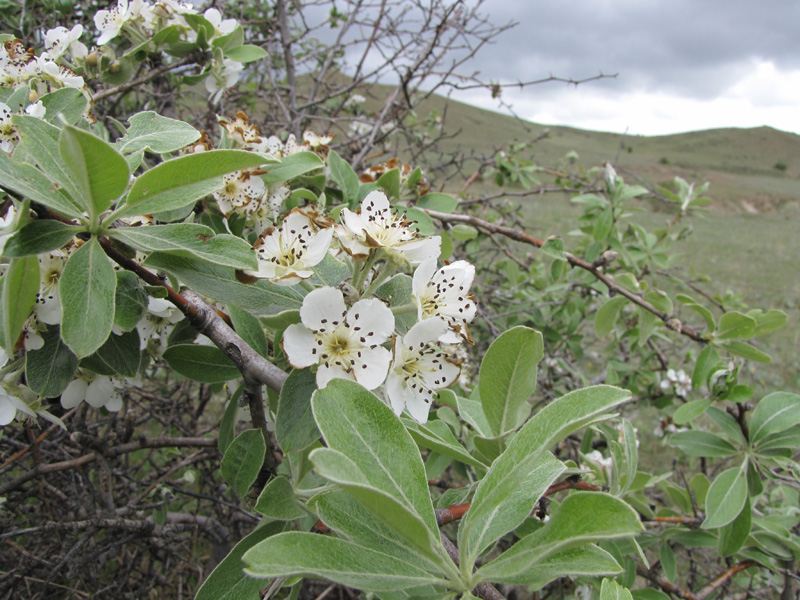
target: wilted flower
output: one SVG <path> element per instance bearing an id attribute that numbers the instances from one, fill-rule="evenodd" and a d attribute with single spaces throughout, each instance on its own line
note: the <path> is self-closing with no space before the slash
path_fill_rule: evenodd
<path id="1" fill-rule="evenodd" d="M 460 371 L 459 367 L 447 361 L 445 355 L 434 343 L 448 331 L 448 326 L 442 319 L 434 318 L 416 323 L 402 338 L 395 337 L 393 361 L 386 380 L 385 390 L 393 410 L 399 416 L 405 407 L 414 419 L 420 423 L 426 423 L 435 391 L 447 387 L 457 379 Z"/>
<path id="2" fill-rule="evenodd" d="M 440 252 L 441 238 L 437 236 L 426 238 L 417 238 L 417 234 L 410 228 L 411 223 L 403 216 L 395 215 L 385 194 L 377 190 L 369 193 L 363 201 L 359 212 L 353 212 L 346 208 L 342 209 L 342 222 L 348 234 L 339 239 L 351 255 L 367 255 L 371 249 L 383 248 L 392 256 L 399 257 L 414 265 L 420 264 L 425 260 L 438 257 Z"/>
<path id="3" fill-rule="evenodd" d="M 313 269 L 325 256 L 331 243 L 333 232 L 332 227 L 317 231 L 309 217 L 298 209 L 294 209 L 284 220 L 279 229 L 265 231 L 255 245 L 259 262 L 258 271 L 245 271 L 250 275 L 261 278 L 267 278 L 280 285 L 293 285 L 304 279 L 312 277 L 314 273 Z"/>
<path id="4" fill-rule="evenodd" d="M 223 178 L 223 188 L 213 194 L 220 210 L 226 217 L 238 209 L 247 214 L 257 209 L 265 190 L 265 185 L 261 178 L 249 171 L 239 171 L 227 174 Z"/>
<path id="5" fill-rule="evenodd" d="M 394 328 L 394 314 L 378 299 L 359 300 L 347 311 L 342 294 L 337 288 L 321 287 L 309 293 L 304 299 L 300 314 L 302 324 L 291 324 L 285 331 L 282 344 L 289 363 L 297 369 L 319 364 L 316 381 L 318 388 L 324 388 L 331 379 L 338 378 L 354 380 L 368 389 L 374 389 L 384 381 L 391 359 L 390 352 L 381 346 L 391 334 Z"/>
<path id="6" fill-rule="evenodd" d="M 466 261 L 460 260 L 436 270 L 436 258 L 424 261 L 415 271 L 412 281 L 412 296 L 418 307 L 418 317 L 420 321 L 433 317 L 442 317 L 450 328 L 441 336 L 440 341 L 448 343 L 457 343 L 463 338 L 471 341 L 467 324 L 474 319 L 476 312 L 476 305 L 469 291 L 475 277 L 475 267 Z"/>

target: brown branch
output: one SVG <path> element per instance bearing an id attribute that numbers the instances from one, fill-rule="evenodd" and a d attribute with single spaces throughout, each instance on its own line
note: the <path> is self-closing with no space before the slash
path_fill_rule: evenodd
<path id="1" fill-rule="evenodd" d="M 731 566 L 703 588 L 703 589 L 696 594 L 696 600 L 704 600 L 715 591 L 730 580 L 734 576 L 738 573 L 756 564 L 755 561 L 747 560 Z"/>
<path id="2" fill-rule="evenodd" d="M 157 438 L 141 438 L 136 441 L 109 448 L 104 450 L 100 449 L 88 454 L 69 460 L 45 464 L 38 464 L 31 470 L 10 481 L 0 485 L 0 496 L 14 490 L 26 482 L 41 475 L 75 468 L 94 461 L 101 457 L 115 457 L 127 453 L 146 448 L 179 447 L 217 447 L 217 440 L 212 438 L 191 438 L 159 437 Z"/>
<path id="3" fill-rule="evenodd" d="M 695 330 L 683 324 L 675 317 L 658 309 L 640 296 L 625 289 L 615 284 L 612 277 L 600 271 L 601 264 L 590 263 L 565 251 L 566 258 L 571 266 L 580 268 L 590 273 L 607 287 L 610 297 L 618 294 L 623 296 L 635 304 L 655 315 L 664 322 L 667 327 L 697 342 L 706 343 L 707 339 Z M 483 231 L 488 234 L 497 233 L 516 241 L 541 248 L 545 242 L 521 231 L 492 223 L 470 215 L 444 213 L 431 210 L 424 210 L 428 215 L 443 222 L 456 222 L 469 224 Z"/>
<path id="4" fill-rule="evenodd" d="M 97 91 L 91 98 L 93 103 L 119 93 L 126 92 L 138 86 L 154 79 L 170 71 L 193 62 L 197 62 L 197 55 L 192 53 L 172 63 L 163 65 L 155 69 L 148 71 L 145 75 L 116 86 Z"/>
<path id="5" fill-rule="evenodd" d="M 684 600 L 698 600 L 695 595 L 679 586 L 672 583 L 665 578 L 659 577 L 641 564 L 636 565 L 637 574 L 660 587 L 662 591 L 673 595 Z"/>

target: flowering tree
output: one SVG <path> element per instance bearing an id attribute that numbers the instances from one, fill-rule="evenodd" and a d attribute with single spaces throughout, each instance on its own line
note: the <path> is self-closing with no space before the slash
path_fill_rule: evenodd
<path id="1" fill-rule="evenodd" d="M 778 391 L 749 406 L 753 389 L 738 383 L 740 359 L 760 361 L 767 355 L 746 342 L 786 323 L 778 310 L 722 310 L 720 317 L 685 293 L 672 297 L 646 280 L 653 267 L 667 268 L 669 246 L 680 234 L 625 226 L 626 205 L 649 190 L 626 184 L 610 165 L 603 171 L 558 170 L 557 189 L 573 191 L 586 209 L 575 254 L 559 239 L 537 240 L 516 223 L 514 209 L 488 197 L 469 203 L 466 191 L 479 176 L 536 191 L 535 168 L 521 157 L 522 147 L 481 160 L 459 198 L 432 190 L 424 170 L 390 159 L 364 169 L 371 151 L 394 144 L 416 159 L 434 143 L 413 118 L 425 80 L 435 73 L 443 86 L 475 85 L 455 68 L 499 32 L 461 2 L 377 12 L 359 2 L 320 21 L 340 31 L 333 45 L 313 42 L 310 8 L 276 1 L 267 24 L 251 18 L 260 5 L 237 3 L 238 19 L 183 3 L 120 0 L 79 24 L 30 33 L 39 50 L 10 33 L 0 36 L 0 181 L 3 189 L 0 419 L 9 450 L 0 487 L 19 568 L 0 582 L 13 595 L 28 586 L 77 591 L 81 568 L 107 561 L 115 572 L 130 566 L 110 587 L 167 588 L 171 561 L 204 552 L 199 544 L 178 551 L 163 541 L 188 543 L 182 532 L 201 531 L 210 542 L 214 565 L 177 579 L 200 598 L 298 597 L 321 579 L 386 598 L 502 598 L 501 590 L 539 590 L 569 576 L 606 598 L 630 597 L 638 574 L 651 587 L 635 597 L 706 598 L 741 578 L 790 578 L 798 550 L 795 451 L 800 417 L 800 397 Z M 658 427 L 677 453 L 702 462 L 689 482 L 640 466 L 633 420 L 611 421 L 633 394 L 657 399 L 668 412 Z M 388 68 L 401 79 L 381 108 L 368 115 L 357 94 Z M 701 190 L 679 181 L 665 196 L 680 207 L 671 228 L 705 203 Z M 612 358 L 598 383 L 589 386 L 581 353 L 601 341 Z M 679 577 L 675 554 L 713 546 L 704 571 Z M 263 132 L 244 111 L 225 110 L 237 100 L 245 104 L 270 89 Z M 699 345 L 691 378 L 673 362 L 682 338 Z M 196 126 L 180 118 L 199 88 L 209 109 Z M 331 77 L 344 49 L 359 49 L 352 78 Z M 34 538 L 61 558 L 31 565 L 27 548 Z M 47 519 L 24 508 L 39 495 L 60 500 Z M 483 40 L 454 61 L 449 56 L 464 36 Z M 539 258 L 527 264 L 508 242 L 538 248 Z M 108 554 L 118 543 L 101 532 L 119 533 L 128 558 Z M 388 59 L 372 72 L 365 67 L 376 48 Z M 416 10 L 425 17 L 423 30 L 406 27 Z M 153 93 L 143 105 L 130 99 L 144 88 Z M 178 496 L 208 503 L 192 512 Z M 687 312 L 698 316 L 703 329 L 683 323 Z M 255 85 L 256 93 L 236 90 L 239 80 Z M 366 38 L 353 34 L 368 22 L 373 26 Z M 580 332 L 592 320 L 595 341 Z M 17 33 L 29 32 L 24 14 Z"/>

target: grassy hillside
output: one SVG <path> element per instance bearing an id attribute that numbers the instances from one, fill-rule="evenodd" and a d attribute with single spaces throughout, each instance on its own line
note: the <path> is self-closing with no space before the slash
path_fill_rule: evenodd
<path id="1" fill-rule="evenodd" d="M 419 112 L 435 109 L 445 115 L 445 131 L 456 136 L 447 142 L 447 148 L 486 154 L 513 141 L 533 140 L 549 129 L 549 136 L 536 144 L 531 158 L 539 165 L 553 165 L 569 151 L 577 151 L 584 166 L 594 166 L 611 159 L 629 180 L 632 172 L 655 185 L 669 182 L 677 175 L 696 183 L 710 182 L 709 196 L 715 199 L 708 216 L 691 219 L 694 234 L 676 248 L 684 255 L 679 269 L 689 278 L 692 271 L 711 277 L 704 286 L 709 292 L 723 294 L 729 289 L 742 294 L 750 305 L 780 308 L 790 314 L 787 327 L 765 339 L 765 350 L 773 354 L 775 364 L 756 368 L 764 388 L 800 391 L 800 265 L 800 136 L 766 127 L 750 129 L 727 128 L 656 137 L 630 136 L 521 122 L 514 118 L 434 97 Z M 563 197 L 539 196 L 522 200 L 530 217 L 529 231 L 539 236 L 562 235 L 569 247 L 569 232 L 575 228 L 580 209 Z M 650 229 L 664 225 L 668 215 L 645 211 L 633 217 Z M 780 161 L 788 166 L 785 171 L 774 168 Z"/>

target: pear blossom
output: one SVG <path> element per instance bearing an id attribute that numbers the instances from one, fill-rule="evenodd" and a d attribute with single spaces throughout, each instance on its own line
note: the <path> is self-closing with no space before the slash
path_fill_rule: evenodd
<path id="1" fill-rule="evenodd" d="M 235 30 L 238 24 L 237 19 L 222 19 L 222 15 L 218 9 L 214 8 L 209 8 L 204 13 L 205 19 L 211 23 L 214 27 L 217 35 L 226 35 Z"/>
<path id="2" fill-rule="evenodd" d="M 46 108 L 41 101 L 38 101 L 29 105 L 25 108 L 25 113 L 29 115 L 40 119 L 44 117 L 46 113 Z"/>
<path id="3" fill-rule="evenodd" d="M 16 221 L 17 213 L 15 206 L 12 203 L 8 208 L 4 217 L 0 218 L 0 254 L 2 254 L 7 240 L 14 234 L 14 225 Z"/>
<path id="4" fill-rule="evenodd" d="M 312 277 L 314 273 L 313 269 L 325 256 L 332 241 L 333 229 L 328 228 L 317 231 L 309 217 L 299 209 L 294 209 L 284 220 L 280 228 L 273 230 L 266 230 L 255 244 L 259 263 L 258 271 L 246 271 L 247 274 L 260 278 L 266 278 L 280 285 L 293 285 L 304 279 Z"/>
<path id="5" fill-rule="evenodd" d="M 97 375 L 87 370 L 79 369 L 77 378 L 72 381 L 61 394 L 61 404 L 66 409 L 73 408 L 85 400 L 89 404 L 96 408 L 104 407 L 111 412 L 118 412 L 122 407 L 122 396 L 118 388 L 115 379 L 109 376 Z"/>
<path id="6" fill-rule="evenodd" d="M 674 386 L 674 393 L 684 399 L 692 388 L 691 378 L 681 369 L 676 372 L 674 369 L 668 369 L 666 377 L 660 384 L 661 389 L 667 392 L 671 391 Z"/>
<path id="7" fill-rule="evenodd" d="M 235 211 L 240 210 L 246 214 L 248 214 L 257 209 L 265 192 L 265 186 L 263 180 L 249 171 L 239 171 L 223 176 L 223 188 L 213 194 L 220 210 L 226 217 Z"/>
<path id="8" fill-rule="evenodd" d="M 59 292 L 59 281 L 68 257 L 68 253 L 62 250 L 54 250 L 48 253 L 39 255 L 40 277 L 40 286 L 34 310 L 36 318 L 42 323 L 51 325 L 60 323 L 62 314 Z"/>
<path id="9" fill-rule="evenodd" d="M 140 349 L 144 350 L 146 347 L 153 355 L 160 356 L 166 348 L 168 338 L 176 323 L 182 319 L 183 315 L 175 306 L 165 299 L 149 297 L 147 311 L 136 326 L 140 339 Z"/>
<path id="10" fill-rule="evenodd" d="M 341 291 L 331 287 L 321 287 L 309 293 L 305 298 L 300 310 L 301 323 L 290 325 L 284 332 L 282 346 L 289 362 L 295 369 L 318 365 L 315 382 L 321 390 L 334 378 L 354 380 L 368 389 L 374 389 L 384 381 L 391 361 L 391 353 L 381 346 L 394 331 L 394 316 L 390 309 L 379 300 L 374 298 L 357 301 L 348 311 Z"/>
<path id="11" fill-rule="evenodd" d="M 411 223 L 403 216 L 394 214 L 385 193 L 377 190 L 369 193 L 363 201 L 359 212 L 353 212 L 346 208 L 342 209 L 342 221 L 348 235 L 342 236 L 340 240 L 349 253 L 355 256 L 368 254 L 370 249 L 383 248 L 392 256 L 399 257 L 413 265 L 417 265 L 428 259 L 436 258 L 440 255 L 441 238 L 437 236 L 426 238 L 417 238 L 417 234 L 410 228 Z"/>
<path id="12" fill-rule="evenodd" d="M 26 402 L 16 395 L 8 392 L 4 386 L 0 385 L 0 426 L 8 425 L 15 419 L 17 411 L 24 413 L 31 417 L 35 417 L 36 415 Z M 15 386 L 16 390 L 15 393 L 19 393 L 20 386 Z"/>
<path id="13" fill-rule="evenodd" d="M 426 423 L 435 391 L 447 387 L 458 378 L 460 370 L 458 366 L 447 361 L 444 353 L 434 343 L 449 330 L 447 323 L 438 317 L 417 322 L 402 338 L 395 337 L 393 361 L 386 380 L 385 391 L 394 412 L 399 416 L 405 408 L 418 423 Z"/>
<path id="14" fill-rule="evenodd" d="M 42 56 L 46 56 L 51 60 L 56 60 L 68 52 L 76 59 L 80 59 L 86 56 L 88 52 L 87 48 L 79 39 L 83 33 L 83 29 L 82 25 L 78 24 L 69 30 L 62 26 L 57 27 L 49 30 L 45 33 L 44 40 L 45 50 Z"/>
<path id="15" fill-rule="evenodd" d="M 234 86 L 239 80 L 240 74 L 244 67 L 242 63 L 237 62 L 230 59 L 224 58 L 222 63 L 216 62 L 213 67 L 210 75 L 205 80 L 205 85 L 206 89 L 211 95 L 210 102 L 217 104 L 225 90 Z"/>
<path id="16" fill-rule="evenodd" d="M 0 102 L 0 151 L 9 153 L 12 152 L 19 140 L 19 132 L 12 122 L 12 117 L 13 113 L 7 104 Z"/>
<path id="17" fill-rule="evenodd" d="M 100 37 L 96 40 L 98 45 L 102 45 L 106 44 L 112 39 L 118 36 L 122 27 L 130 20 L 134 13 L 129 8 L 129 4 L 128 0 L 118 0 L 117 6 L 106 10 L 100 10 L 95 14 L 94 19 L 96 27 L 101 33 Z"/>
<path id="18" fill-rule="evenodd" d="M 60 66 L 54 62 L 45 58 L 40 56 L 38 65 L 42 78 L 56 84 L 59 87 L 68 87 L 78 89 L 83 88 L 85 84 L 83 78 L 64 67 Z"/>
<path id="19" fill-rule="evenodd" d="M 463 338 L 471 341 L 467 325 L 474 319 L 476 312 L 476 305 L 469 291 L 475 277 L 475 267 L 462 259 L 436 270 L 436 259 L 429 259 L 419 265 L 412 278 L 412 297 L 418 308 L 418 317 L 420 321 L 433 317 L 441 317 L 450 328 L 440 337 L 440 341 L 447 343 L 457 343 Z"/>

